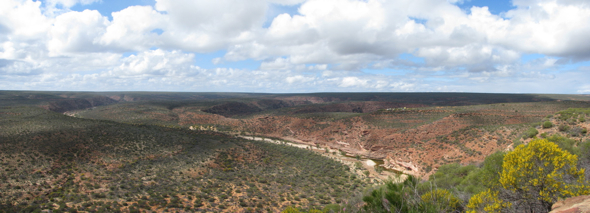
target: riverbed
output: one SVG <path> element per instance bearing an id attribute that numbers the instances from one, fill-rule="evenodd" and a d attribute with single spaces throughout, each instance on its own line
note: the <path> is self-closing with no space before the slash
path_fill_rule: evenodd
<path id="1" fill-rule="evenodd" d="M 382 182 L 387 180 L 391 180 L 395 182 L 400 182 L 406 179 L 407 175 L 395 170 L 391 170 L 383 167 L 384 161 L 377 159 L 372 159 L 357 157 L 352 157 L 344 155 L 338 150 L 331 149 L 328 147 L 321 147 L 298 143 L 291 141 L 274 139 L 258 136 L 253 136 L 235 135 L 233 136 L 249 140 L 261 141 L 278 144 L 311 150 L 324 156 L 340 162 L 350 167 L 353 172 L 362 177 L 369 178 L 375 182 Z M 379 174 L 375 169 L 376 166 L 381 166 L 383 171 Z M 367 176 L 365 171 L 369 171 L 369 175 Z M 362 165 L 362 168 L 357 168 L 358 165 Z"/>

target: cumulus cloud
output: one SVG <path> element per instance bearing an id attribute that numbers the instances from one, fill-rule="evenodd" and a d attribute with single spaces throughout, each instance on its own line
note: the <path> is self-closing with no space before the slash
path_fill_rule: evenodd
<path id="1" fill-rule="evenodd" d="M 167 52 L 159 49 L 157 50 L 151 50 L 139 53 L 138 55 L 132 55 L 121 60 L 122 64 L 116 67 L 111 71 L 109 73 L 114 76 L 143 76 L 147 75 L 164 76 L 176 76 L 185 75 L 192 70 L 199 68 L 192 65 L 194 58 L 194 54 L 188 54 L 177 51 L 169 51 Z"/>
<path id="2" fill-rule="evenodd" d="M 166 28 L 166 17 L 160 13 L 156 11 L 150 6 L 131 6 L 120 11 L 112 13 L 113 20 L 106 29 L 99 39 L 100 44 L 124 51 L 131 51 L 129 50 L 140 51 L 154 46 L 158 46 L 162 44 L 159 34 L 153 31 L 157 29 L 163 30 L 162 29 Z"/>
<path id="3" fill-rule="evenodd" d="M 47 46 L 50 56 L 56 56 L 89 52 L 108 51 L 100 45 L 100 36 L 104 34 L 109 23 L 108 19 L 102 16 L 98 11 L 92 10 L 85 10 L 81 12 L 72 11 L 58 16 L 55 20 L 53 26 L 49 32 L 49 40 Z"/>
<path id="4" fill-rule="evenodd" d="M 309 82 L 315 80 L 315 78 L 311 77 L 306 77 L 301 75 L 297 75 L 295 76 L 290 76 L 285 79 L 286 82 L 290 84 L 296 83 L 300 83 Z"/>
<path id="5" fill-rule="evenodd" d="M 40 6 L 41 6 L 41 2 L 10 0 L 1 0 L 2 7 L 0 7 L 0 41 L 4 40 L 13 39 L 25 40 L 40 39 L 44 37 L 47 31 L 51 26 L 51 20 L 42 14 Z"/>
<path id="6" fill-rule="evenodd" d="M 590 34 L 590 4 L 583 0 L 513 0 L 515 8 L 499 15 L 491 14 L 487 7 L 473 7 L 465 11 L 456 6 L 462 1 L 432 0 L 404 0 L 394 1 L 372 0 L 250 0 L 157 0 L 154 5 L 129 7 L 112 13 L 112 21 L 95 10 L 71 11 L 74 5 L 94 4 L 101 0 L 48 0 L 42 5 L 40 1 L 26 0 L 0 0 L 0 81 L 5 84 L 0 89 L 51 89 L 51 85 L 65 84 L 62 89 L 78 87 L 92 89 L 182 90 L 257 91 L 462 91 L 522 91 L 547 90 L 524 82 L 556 84 L 558 80 L 582 86 L 575 88 L 553 90 L 584 93 L 587 89 L 580 80 L 590 80 L 584 75 L 585 69 L 563 70 L 565 66 L 590 60 L 590 43 L 586 41 Z M 202 68 L 194 61 L 197 55 L 220 51 L 226 53 L 209 61 L 218 66 L 246 60 L 257 60 L 261 65 L 254 70 L 237 67 Z M 277 5 L 290 5 L 298 8 L 296 13 L 277 14 L 271 10 Z M 523 63 L 522 55 L 538 54 L 543 56 Z M 500 88 L 492 85 L 501 83 L 512 86 Z M 528 87 L 517 86 L 517 81 Z"/>
<path id="7" fill-rule="evenodd" d="M 250 40 L 253 36 L 255 30 L 260 27 L 265 20 L 265 12 L 268 7 L 267 2 L 262 0 L 243 1 L 239 0 L 203 0 L 199 1 L 185 0 L 158 0 L 155 6 L 156 10 L 166 13 L 169 20 L 167 27 L 164 31 L 163 38 L 168 42 L 164 46 L 200 52 L 206 52 L 228 47 L 232 43 Z"/>

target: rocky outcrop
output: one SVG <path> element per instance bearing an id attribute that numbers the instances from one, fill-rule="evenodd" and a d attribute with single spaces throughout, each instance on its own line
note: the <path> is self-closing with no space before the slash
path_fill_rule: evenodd
<path id="1" fill-rule="evenodd" d="M 384 167 L 390 169 L 398 171 L 403 173 L 412 175 L 416 176 L 420 176 L 420 171 L 418 167 L 411 162 L 404 162 L 389 158 L 385 158 L 387 159 L 384 159 Z"/>
<path id="2" fill-rule="evenodd" d="M 559 201 L 552 206 L 552 211 L 549 213 L 581 213 L 590 212 L 590 195 L 586 195 L 582 196 L 573 197 L 560 201 Z"/>

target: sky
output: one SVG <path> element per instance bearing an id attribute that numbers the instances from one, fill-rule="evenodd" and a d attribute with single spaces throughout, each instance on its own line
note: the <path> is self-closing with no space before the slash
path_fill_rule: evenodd
<path id="1" fill-rule="evenodd" d="M 584 0 L 208 0 L 0 0 L 0 90 L 107 91 L 247 92 L 272 93 L 347 92 L 462 92 L 590 94 L 590 1 Z"/>

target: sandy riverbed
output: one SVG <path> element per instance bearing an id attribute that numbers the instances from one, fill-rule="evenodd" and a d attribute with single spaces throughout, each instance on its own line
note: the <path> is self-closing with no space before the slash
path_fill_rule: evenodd
<path id="1" fill-rule="evenodd" d="M 327 147 L 318 147 L 307 144 L 300 144 L 288 141 L 278 140 L 274 140 L 269 138 L 250 136 L 234 135 L 237 137 L 243 138 L 248 140 L 252 140 L 261 141 L 278 144 L 282 144 L 286 145 L 300 148 L 305 149 L 309 149 L 317 152 L 325 156 L 338 161 L 344 164 L 349 166 L 350 168 L 354 168 L 358 165 L 357 162 L 359 162 L 370 174 L 370 178 L 371 178 L 380 182 L 390 179 L 394 181 L 399 182 L 403 181 L 407 176 L 402 174 L 401 176 L 395 173 L 388 171 L 384 171 L 380 173 L 376 173 L 375 167 L 377 163 L 371 159 L 361 160 L 356 159 L 346 156 L 342 155 L 338 150 L 334 150 Z M 363 172 L 357 169 L 356 171 L 358 175 L 365 176 Z M 326 153 L 326 149 L 328 150 Z"/>

